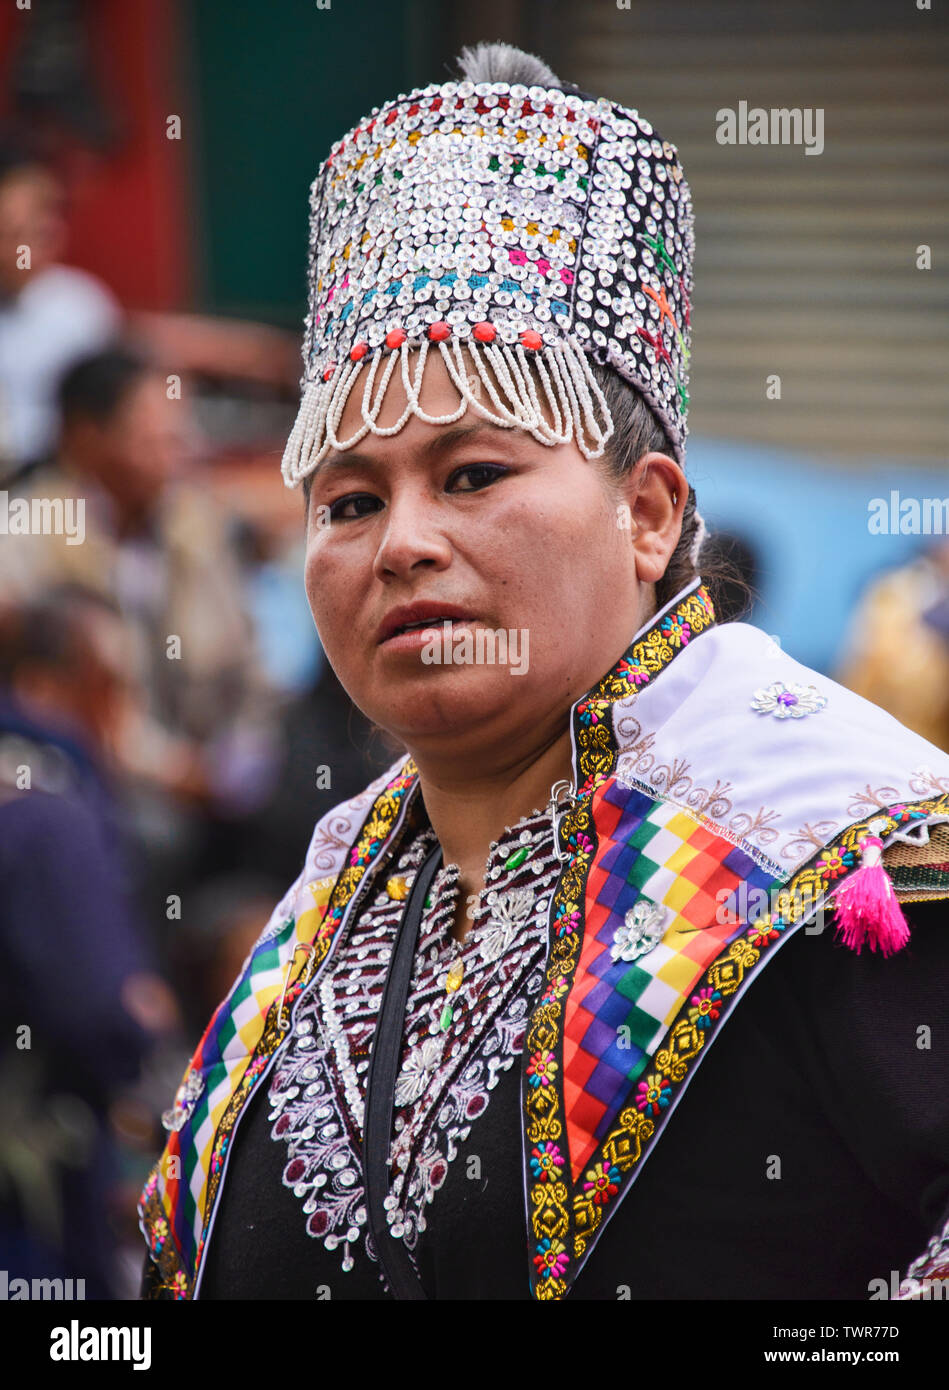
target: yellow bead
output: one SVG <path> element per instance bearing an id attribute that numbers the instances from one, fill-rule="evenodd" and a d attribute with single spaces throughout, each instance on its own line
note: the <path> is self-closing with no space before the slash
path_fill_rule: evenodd
<path id="1" fill-rule="evenodd" d="M 448 993 L 453 993 L 459 988 L 462 982 L 464 971 L 464 965 L 459 957 L 452 965 L 448 973 L 446 981 L 446 989 Z"/>
<path id="2" fill-rule="evenodd" d="M 408 897 L 409 887 L 407 880 L 403 875 L 397 875 L 390 878 L 386 884 L 386 891 L 391 898 L 397 901 L 403 901 Z"/>

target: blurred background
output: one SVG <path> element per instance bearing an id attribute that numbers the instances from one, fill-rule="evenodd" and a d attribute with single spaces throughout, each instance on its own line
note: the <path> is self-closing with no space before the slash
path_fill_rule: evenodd
<path id="1" fill-rule="evenodd" d="M 567 81 L 641 110 L 678 149 L 694 195 L 697 234 L 688 468 L 716 547 L 736 563 L 755 591 L 749 617 L 800 660 L 860 691 L 941 747 L 949 747 L 949 324 L 945 232 L 949 222 L 949 28 L 942 10 L 878 0 L 641 3 L 485 0 L 476 8 L 434 0 L 274 0 L 49 0 L 0 12 L 0 1025 L 0 1262 L 12 1277 L 85 1277 L 87 1296 L 134 1297 L 141 1258 L 133 1203 L 164 1134 L 160 1122 L 199 1034 L 279 898 L 298 873 L 316 819 L 391 763 L 397 752 L 353 708 L 323 656 L 303 592 L 303 499 L 283 487 L 278 464 L 297 406 L 305 293 L 308 187 L 329 146 L 373 107 L 417 85 L 449 79 L 462 44 L 500 38 L 538 53 Z M 824 148 L 718 143 L 718 111 L 750 107 L 823 109 Z M 85 537 L 7 534 L 16 499 L 85 499 Z"/>

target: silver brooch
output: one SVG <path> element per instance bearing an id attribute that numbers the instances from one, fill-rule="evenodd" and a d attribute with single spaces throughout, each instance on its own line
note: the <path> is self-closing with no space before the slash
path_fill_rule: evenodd
<path id="1" fill-rule="evenodd" d="M 522 929 L 529 914 L 534 900 L 534 891 L 528 887 L 520 887 L 498 894 L 493 901 L 489 898 L 491 909 L 491 917 L 485 928 L 479 944 L 479 952 L 484 965 L 492 963 L 506 953 Z"/>
<path id="2" fill-rule="evenodd" d="M 395 1107 L 401 1107 L 413 1103 L 420 1098 L 427 1088 L 432 1076 L 441 1061 L 444 1039 L 439 1036 L 426 1038 L 408 1056 L 397 1079 L 394 1096 Z"/>
<path id="3" fill-rule="evenodd" d="M 626 912 L 623 924 L 616 929 L 611 954 L 613 959 L 631 962 L 650 951 L 661 939 L 664 933 L 664 926 L 668 913 L 664 905 L 642 898 Z"/>
<path id="4" fill-rule="evenodd" d="M 204 1089 L 204 1079 L 199 1072 L 189 1071 L 176 1095 L 173 1108 L 162 1113 L 161 1120 L 162 1126 L 169 1131 L 179 1131 L 190 1117 Z"/>
<path id="5" fill-rule="evenodd" d="M 751 702 L 751 708 L 760 713 L 770 714 L 779 719 L 793 718 L 797 719 L 816 712 L 825 707 L 828 699 L 812 685 L 805 686 L 796 684 L 786 685 L 781 682 L 775 682 L 756 691 Z"/>

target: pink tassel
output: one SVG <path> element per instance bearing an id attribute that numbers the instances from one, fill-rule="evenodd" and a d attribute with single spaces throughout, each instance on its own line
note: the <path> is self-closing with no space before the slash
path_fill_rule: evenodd
<path id="1" fill-rule="evenodd" d="M 838 933 L 842 933 L 843 943 L 859 955 L 864 945 L 887 956 L 901 950 L 909 940 L 910 930 L 882 861 L 882 840 L 874 834 L 869 834 L 860 840 L 861 865 L 841 886 L 833 897 Z"/>

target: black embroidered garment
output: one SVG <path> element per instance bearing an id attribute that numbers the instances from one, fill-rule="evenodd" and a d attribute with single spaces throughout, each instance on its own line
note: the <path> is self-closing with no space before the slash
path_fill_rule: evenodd
<path id="1" fill-rule="evenodd" d="M 912 945 L 896 959 L 854 954 L 834 942 L 830 926 L 820 935 L 797 934 L 755 984 L 716 1041 L 664 1136 L 659 1159 L 647 1163 L 568 1296 L 578 1298 L 869 1298 L 879 1279 L 889 1286 L 949 1212 L 949 1113 L 940 1030 L 949 1012 L 949 943 L 944 902 L 909 905 Z M 409 1007 L 402 1069 L 403 1099 L 426 1079 L 426 1090 L 398 1106 L 392 1158 L 409 1155 L 408 1169 L 393 1166 L 393 1193 L 420 1277 L 430 1298 L 529 1298 L 523 1250 L 528 1239 L 520 1161 L 519 1058 L 528 1001 L 542 985 L 542 910 L 556 863 L 548 834 L 539 873 L 502 869 L 525 835 L 542 830 L 546 817 L 535 815 L 506 834 L 491 855 L 501 893 L 529 882 L 539 910 L 523 912 L 497 960 L 483 963 L 501 943 L 486 932 L 492 914 L 482 908 L 463 949 L 480 1020 L 472 1030 L 464 1008 L 446 1038 L 467 1041 L 464 1063 L 406 1066 L 435 1034 L 424 1027 L 441 1014 L 457 876 L 455 865 L 438 872 L 425 916 Z M 259 1090 L 244 1116 L 209 1247 L 200 1298 L 388 1299 L 378 1266 L 366 1249 L 358 1127 L 371 1025 L 401 904 L 381 893 L 343 946 L 336 970 L 304 1000 L 294 1047 L 269 1086 Z M 396 872 L 410 878 L 435 838 L 424 828 L 399 860 Z"/>
<path id="2" fill-rule="evenodd" d="M 656 1159 L 650 1159 L 569 1294 L 570 1298 L 870 1298 L 883 1279 L 888 1290 L 934 1228 L 949 1219 L 949 1106 L 945 1084 L 945 1020 L 949 1015 L 949 936 L 945 902 L 909 906 L 913 940 L 904 958 L 857 957 L 835 942 L 833 930 L 793 938 L 736 1011 L 689 1086 L 689 1100 L 671 1120 Z M 250 1102 L 210 1246 L 200 1298 L 389 1298 L 360 1238 L 350 1249 L 352 1268 L 343 1274 L 338 1253 L 308 1235 L 301 1201 L 285 1184 L 286 1149 L 271 1138 L 271 1101 L 263 1089 Z M 495 1070 L 499 1082 L 445 1169 L 415 1246 L 415 1260 L 429 1298 L 530 1298 L 523 1251 L 528 1239 L 521 1179 L 517 1066 Z M 932 1048 L 919 1046 L 927 1019 L 932 1027 Z"/>
<path id="3" fill-rule="evenodd" d="M 434 879 L 423 916 L 404 1030 L 402 1066 L 396 1085 L 392 1165 L 392 1230 L 412 1251 L 426 1228 L 426 1211 L 474 1121 L 483 1113 L 503 1072 L 519 1070 L 529 1001 L 541 988 L 550 895 L 558 868 L 549 813 L 535 813 L 508 830 L 490 849 L 485 892 L 467 908 L 473 924 L 461 947 L 450 936 L 458 897 L 458 865 L 444 866 Z M 279 1159 L 281 1185 L 296 1197 L 299 1227 L 336 1257 L 330 1267 L 350 1273 L 365 1239 L 366 1215 L 360 1156 L 369 1053 L 392 949 L 415 873 L 437 839 L 426 821 L 398 859 L 381 890 L 348 931 L 332 969 L 316 980 L 297 1007 L 293 1038 L 260 1106 L 243 1123 L 255 1131 L 267 1129 Z M 220 1242 L 223 1215 L 219 1217 L 213 1241 Z M 270 1173 L 274 1156 L 266 1152 L 262 1160 Z"/>
<path id="4" fill-rule="evenodd" d="M 715 1282 L 754 1298 L 764 1292 L 860 1297 L 931 1238 L 925 1269 L 915 1260 L 911 1277 L 938 1270 L 946 1200 L 948 1091 L 938 1061 L 946 998 L 943 921 L 949 874 L 942 826 L 949 821 L 949 772 L 940 753 L 855 696 L 787 658 L 753 627 L 714 624 L 707 593 L 699 583 L 678 596 L 571 713 L 573 789 L 556 820 L 529 816 L 492 847 L 486 888 L 459 962 L 450 939 L 458 870 L 443 869 L 424 917 L 397 1086 L 388 1223 L 438 1297 L 472 1288 L 552 1299 L 624 1288 L 705 1291 Z M 307 1272 L 297 1290 L 356 1288 L 366 1261 L 360 1152 L 365 1071 L 386 970 L 414 872 L 434 841 L 410 757 L 316 825 L 302 875 L 285 895 L 204 1033 L 169 1113 L 170 1139 L 142 1194 L 142 1224 L 156 1273 L 147 1290 L 194 1298 L 236 1294 L 236 1279 L 281 1252 L 255 1287 L 265 1296 L 287 1263 Z M 301 1236 L 261 1237 L 254 1222 L 292 1212 Z M 834 950 L 828 908 L 848 933 L 848 946 Z M 895 894 L 911 909 L 909 927 L 893 909 Z M 885 955 L 866 946 L 886 926 Z M 300 1239 L 313 1256 L 289 1258 Z M 516 1250 L 528 1278 L 513 1273 Z"/>

